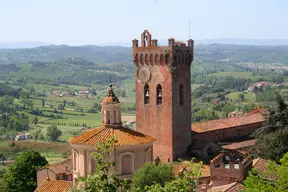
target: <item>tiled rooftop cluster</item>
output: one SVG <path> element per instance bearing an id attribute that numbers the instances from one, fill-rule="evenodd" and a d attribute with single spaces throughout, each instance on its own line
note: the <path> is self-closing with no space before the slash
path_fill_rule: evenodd
<path id="1" fill-rule="evenodd" d="M 132 130 L 127 128 L 122 127 L 118 128 L 115 128 L 107 126 L 101 126 L 103 127 L 95 128 L 87 132 L 69 139 L 68 143 L 75 144 L 82 144 L 90 146 L 95 146 L 101 142 L 105 142 L 109 140 L 111 136 L 115 136 L 117 143 L 115 143 L 115 146 L 127 146 L 138 145 L 148 143 L 155 141 L 155 139 L 154 138 Z"/>
<path id="2" fill-rule="evenodd" d="M 51 165 L 46 166 L 38 170 L 46 169 L 49 169 L 50 170 L 56 174 L 64 173 L 67 174 L 71 174 L 72 172 L 72 160 L 70 156 L 69 158 L 68 158 L 61 162 L 57 164 Z"/>
<path id="3" fill-rule="evenodd" d="M 71 191 L 72 183 L 67 181 L 57 180 L 53 181 L 49 179 L 47 179 L 34 191 L 37 192 L 64 192 L 69 192 Z"/>
<path id="4" fill-rule="evenodd" d="M 211 131 L 228 128 L 241 126 L 244 125 L 256 123 L 263 122 L 265 121 L 265 117 L 263 116 L 264 110 L 262 109 L 257 109 L 241 116 L 234 117 L 228 118 L 224 118 L 215 120 L 211 120 L 197 123 L 193 123 L 191 127 L 192 127 L 192 131 L 194 131 L 198 133 Z"/>

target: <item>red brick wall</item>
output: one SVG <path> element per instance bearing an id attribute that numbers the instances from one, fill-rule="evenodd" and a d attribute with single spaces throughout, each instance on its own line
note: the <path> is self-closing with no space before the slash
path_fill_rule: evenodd
<path id="1" fill-rule="evenodd" d="M 253 124 L 245 125 L 242 126 L 229 128 L 216 130 L 208 132 L 198 133 L 192 134 L 193 139 L 208 140 L 208 141 L 217 142 L 217 135 L 222 135 L 223 139 L 221 140 L 227 140 L 232 139 L 238 137 L 236 134 L 237 131 L 241 130 L 242 132 L 242 136 L 246 136 L 252 134 L 255 130 L 256 129 L 261 127 L 262 123 L 257 123 Z"/>
<path id="2" fill-rule="evenodd" d="M 161 160 L 165 162 L 175 160 L 187 149 L 191 142 L 191 88 L 190 65 L 193 55 L 193 47 L 182 47 L 168 46 L 166 47 L 133 47 L 133 60 L 136 65 L 136 129 L 138 131 L 156 138 L 153 148 L 153 154 L 154 158 L 159 156 Z M 150 93 L 150 104 L 144 104 L 144 89 L 145 83 L 141 82 L 137 77 L 137 69 L 143 65 L 149 68 L 151 72 L 151 77 L 147 83 L 149 85 Z M 162 105 L 156 105 L 156 96 L 157 98 L 156 88 L 159 83 L 162 87 Z M 180 107 L 179 98 L 179 88 L 181 82 L 184 87 L 184 105 Z M 169 65 L 174 63 L 179 66 L 175 72 L 171 72 Z M 170 56 L 160 63 L 160 56 L 161 54 L 165 56 L 168 52 Z M 142 63 L 138 62 L 136 58 L 141 58 L 141 53 L 144 60 Z M 156 63 L 155 56 L 157 53 L 158 57 L 158 63 Z M 146 53 L 148 56 L 148 63 L 145 57 Z M 153 58 L 151 63 L 150 56 Z"/>
<path id="3" fill-rule="evenodd" d="M 182 64 L 180 63 L 177 71 L 174 75 L 173 86 L 173 101 L 174 99 L 173 106 L 173 131 L 174 151 L 174 155 L 176 159 L 180 157 L 185 152 L 187 148 L 191 143 L 191 133 L 190 135 L 191 129 L 191 85 L 190 64 Z M 180 84 L 182 84 L 184 89 L 184 104 L 180 106 Z"/>

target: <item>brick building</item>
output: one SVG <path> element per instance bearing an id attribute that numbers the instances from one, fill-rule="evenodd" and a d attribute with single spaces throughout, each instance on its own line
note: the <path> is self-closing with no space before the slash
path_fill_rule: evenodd
<path id="1" fill-rule="evenodd" d="M 210 177 L 212 184 L 210 185 L 214 186 L 218 186 L 228 184 L 234 182 L 240 182 L 244 180 L 248 175 L 248 171 L 252 171 L 253 162 L 253 158 L 249 155 L 245 157 L 244 155 L 238 152 L 234 151 L 227 151 L 220 154 L 214 158 L 210 161 Z"/>
<path id="2" fill-rule="evenodd" d="M 68 181 L 72 182 L 72 158 L 70 157 L 65 160 L 59 163 L 53 165 L 49 165 L 39 169 L 38 171 L 37 169 L 37 184 L 38 188 L 47 178 L 52 181 L 60 180 L 64 181 Z"/>
<path id="3" fill-rule="evenodd" d="M 190 38 L 187 45 L 172 38 L 168 39 L 168 46 L 158 46 L 157 40 L 152 38 L 151 34 L 146 29 L 141 36 L 141 45 L 139 45 L 137 39 L 133 39 L 133 61 L 136 66 L 136 126 L 138 131 L 156 138 L 153 150 L 154 157 L 159 157 L 162 162 L 169 162 L 175 160 L 186 152 L 187 148 L 191 143 L 191 81 L 190 68 L 193 57 L 194 41 Z"/>
<path id="4" fill-rule="evenodd" d="M 212 141 L 212 142 L 235 141 L 238 137 L 240 141 L 242 137 L 246 137 L 253 133 L 257 129 L 261 127 L 265 121 L 265 114 L 267 114 L 267 110 L 260 108 L 251 111 L 247 113 L 240 116 L 219 119 L 196 123 L 193 123 L 191 127 L 192 131 L 192 137 L 195 139 Z"/>

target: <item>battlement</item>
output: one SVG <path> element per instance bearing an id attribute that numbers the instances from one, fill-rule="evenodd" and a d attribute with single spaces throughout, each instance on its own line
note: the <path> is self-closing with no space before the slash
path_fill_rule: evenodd
<path id="1" fill-rule="evenodd" d="M 174 65 L 182 63 L 190 65 L 193 60 L 194 41 L 190 38 L 187 42 L 187 46 L 184 42 L 177 41 L 173 38 L 168 38 L 168 46 L 158 46 L 158 39 L 152 39 L 152 35 L 148 30 L 144 30 L 144 31 L 141 35 L 141 41 L 139 46 L 139 41 L 135 37 L 132 41 L 133 53 L 133 59 L 134 63 L 138 66 L 143 65 L 165 65 L 172 64 Z"/>
<path id="2" fill-rule="evenodd" d="M 244 157 L 244 155 L 238 152 L 234 151 L 228 151 L 220 154 L 210 161 L 210 170 L 211 180 L 217 181 L 218 180 L 222 180 L 222 184 L 225 180 L 226 182 L 231 181 L 242 181 L 247 177 L 248 173 L 252 168 L 252 164 L 253 160 L 252 156 L 248 155 L 247 157 Z"/>

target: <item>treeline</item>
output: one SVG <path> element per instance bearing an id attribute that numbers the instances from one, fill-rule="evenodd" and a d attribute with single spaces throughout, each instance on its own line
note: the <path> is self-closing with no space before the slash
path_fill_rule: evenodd
<path id="1" fill-rule="evenodd" d="M 23 89 L 16 89 L 8 85 L 1 83 L 0 84 L 0 96 L 4 96 L 6 95 L 11 96 L 15 98 L 19 98 L 20 94 L 22 90 Z"/>
<path id="2" fill-rule="evenodd" d="M 218 76 L 198 76 L 193 83 L 198 84 L 202 84 L 209 85 L 213 87 L 217 87 L 214 89 L 231 89 L 239 91 L 243 91 L 246 90 L 251 82 L 251 79 L 241 78 L 235 78 L 231 76 L 224 76 L 226 77 Z"/>
<path id="3" fill-rule="evenodd" d="M 19 111 L 20 107 L 19 105 L 13 105 L 14 103 L 14 98 L 11 96 L 6 95 L 6 96 L 0 98 L 0 112 L 1 116 L 0 121 L 0 134 L 4 134 L 8 131 L 24 131 L 28 130 L 29 126 L 29 120 L 28 116 L 24 113 L 20 113 Z"/>

